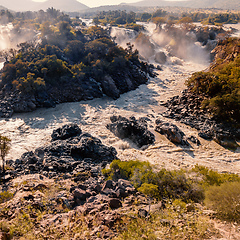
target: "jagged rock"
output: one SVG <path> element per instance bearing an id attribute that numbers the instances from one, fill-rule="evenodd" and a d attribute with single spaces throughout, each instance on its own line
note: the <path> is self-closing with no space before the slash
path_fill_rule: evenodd
<path id="1" fill-rule="evenodd" d="M 172 142 L 178 144 L 186 144 L 186 142 L 183 138 L 185 135 L 177 126 L 171 123 L 160 121 L 162 120 L 158 119 L 156 121 L 156 126 L 155 131 L 160 132 L 158 133 L 163 134 Z"/>
<path id="2" fill-rule="evenodd" d="M 74 199 L 87 200 L 85 199 L 91 195 L 84 190 L 80 189 L 76 189 L 73 191 L 73 195 Z"/>
<path id="3" fill-rule="evenodd" d="M 116 158 L 117 153 L 114 147 L 107 147 L 102 144 L 100 139 L 93 137 L 89 134 L 83 134 L 80 136 L 80 140 L 78 144 L 74 145 L 72 145 L 71 150 L 71 156 L 85 158 L 90 158 L 100 162 L 104 159 L 106 161 L 111 161 Z"/>
<path id="4" fill-rule="evenodd" d="M 80 128 L 79 128 L 77 124 L 67 124 L 69 125 L 64 125 L 64 126 L 53 131 L 52 135 L 51 136 L 53 141 L 58 140 L 63 140 L 68 138 L 77 136 L 81 134 L 82 132 Z"/>
<path id="5" fill-rule="evenodd" d="M 197 146 L 201 145 L 201 143 L 195 136 L 192 136 L 188 137 L 188 140 L 192 142 L 193 143 L 197 144 Z"/>
<path id="6" fill-rule="evenodd" d="M 111 180 L 107 180 L 103 185 L 102 190 L 103 191 L 106 189 L 114 189 L 114 188 L 116 184 Z"/>
<path id="7" fill-rule="evenodd" d="M 220 119 L 214 118 L 209 116 L 210 113 L 208 111 L 201 108 L 202 101 L 204 100 L 204 96 L 199 95 L 192 93 L 189 89 L 184 90 L 180 96 L 176 96 L 172 98 L 162 105 L 167 106 L 168 110 L 162 115 L 165 117 L 171 118 L 190 126 L 195 129 L 199 130 L 198 136 L 207 140 L 210 140 L 214 138 L 219 140 L 226 139 L 240 139 L 240 130 L 233 126 L 228 122 L 224 122 Z M 198 140 L 188 139 L 194 143 L 199 144 Z"/>
<path id="8" fill-rule="evenodd" d="M 114 99 L 116 99 L 120 97 L 120 92 L 117 87 L 113 79 L 109 76 L 105 76 L 102 82 L 102 86 L 101 84 L 104 93 L 108 96 Z"/>
<path id="9" fill-rule="evenodd" d="M 158 63 L 161 64 L 165 64 L 167 60 L 167 57 L 165 53 L 163 52 L 157 52 L 155 55 L 155 56 L 154 60 Z"/>
<path id="10" fill-rule="evenodd" d="M 133 141 L 138 147 L 142 147 L 142 146 L 154 143 L 155 139 L 155 136 L 148 129 L 147 131 L 147 126 L 146 122 L 142 119 L 136 120 L 133 116 L 129 119 L 125 118 L 121 116 L 112 116 L 110 119 L 112 123 L 107 125 L 106 127 L 118 137 L 122 139 L 127 138 Z"/>
<path id="11" fill-rule="evenodd" d="M 23 154 L 20 159 L 16 160 L 13 164 L 16 172 L 25 174 L 30 173 L 41 173 L 45 175 L 53 174 L 52 177 L 54 176 L 53 172 L 58 173 L 71 173 L 68 177 L 74 176 L 76 182 L 88 179 L 92 175 L 97 176 L 101 174 L 101 169 L 108 163 L 117 158 L 117 153 L 115 148 L 106 146 L 98 139 L 86 133 L 82 134 L 80 128 L 76 125 L 69 124 L 71 125 L 66 125 L 54 131 L 52 135 L 53 139 L 65 139 L 63 140 L 56 140 L 45 146 L 39 148 L 34 151 L 31 151 Z"/>

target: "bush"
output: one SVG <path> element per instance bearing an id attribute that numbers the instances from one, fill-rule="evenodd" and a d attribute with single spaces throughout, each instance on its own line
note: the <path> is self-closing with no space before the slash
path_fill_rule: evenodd
<path id="1" fill-rule="evenodd" d="M 8 191 L 4 191 L 0 193 L 0 203 L 3 203 L 12 199 L 13 197 L 13 193 L 12 193 Z"/>
<path id="2" fill-rule="evenodd" d="M 231 221 L 238 222 L 240 221 L 240 182 L 226 182 L 219 186 L 211 186 L 206 192 L 206 196 L 205 203 L 207 207 L 209 207 L 217 212 L 218 217 L 222 218 L 222 219 Z"/>
<path id="3" fill-rule="evenodd" d="M 149 196 L 157 198 L 172 198 L 174 199 L 179 198 L 186 202 L 191 201 L 199 202 L 204 199 L 203 189 L 186 177 L 183 171 L 167 171 L 166 169 L 162 169 L 158 172 L 154 172 L 152 166 L 148 162 L 134 161 L 126 161 L 114 160 L 110 165 L 110 169 L 104 169 L 103 174 L 110 179 L 116 180 L 120 178 L 123 178 L 131 181 L 134 186 L 141 192 Z"/>
<path id="4" fill-rule="evenodd" d="M 197 165 L 191 170 L 194 172 L 198 173 L 202 178 L 202 180 L 197 182 L 205 188 L 211 186 L 219 186 L 224 183 L 229 182 L 240 182 L 240 178 L 237 174 L 227 173 L 220 173 L 216 171 L 209 169 L 206 167 Z"/>
<path id="5" fill-rule="evenodd" d="M 144 183 L 141 185 L 142 186 L 138 188 L 138 191 L 141 192 L 146 195 L 154 198 L 158 198 L 159 195 L 158 186 L 153 184 Z"/>

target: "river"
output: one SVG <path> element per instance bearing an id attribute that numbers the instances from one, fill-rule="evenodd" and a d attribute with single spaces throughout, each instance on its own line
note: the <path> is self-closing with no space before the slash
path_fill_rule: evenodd
<path id="1" fill-rule="evenodd" d="M 170 119 L 166 119 L 161 116 L 165 108 L 160 105 L 172 96 L 178 95 L 186 88 L 184 84 L 185 80 L 194 72 L 206 69 L 210 65 L 208 61 L 198 63 L 197 61 L 181 60 L 181 64 L 176 64 L 171 57 L 163 67 L 163 71 L 157 71 L 158 75 L 156 78 L 150 78 L 147 84 L 139 86 L 136 90 L 123 94 L 119 99 L 115 100 L 105 97 L 98 99 L 80 102 L 59 104 L 55 108 L 41 109 L 28 113 L 15 114 L 11 119 L 0 119 L 0 134 L 7 136 L 12 140 L 11 150 L 7 158 L 15 160 L 20 157 L 22 153 L 33 150 L 38 147 L 46 144 L 50 141 L 50 137 L 53 130 L 67 123 L 77 123 L 83 131 L 101 139 L 104 144 L 114 146 L 118 153 L 118 157 L 123 160 L 137 159 L 148 161 L 153 164 L 158 168 L 164 167 L 168 169 L 175 169 L 192 167 L 197 164 L 206 166 L 222 172 L 227 171 L 236 173 L 240 173 L 240 147 L 235 151 L 228 150 L 222 147 L 213 141 L 207 141 L 198 137 L 198 132 L 190 127 Z M 149 129 L 155 134 L 156 140 L 155 144 L 140 149 L 130 142 L 126 140 L 121 140 L 114 135 L 106 128 L 106 124 L 110 122 L 110 115 L 121 115 L 125 117 L 135 116 L 136 118 L 141 117 L 149 117 Z M 154 131 L 154 125 L 155 121 L 158 117 L 164 120 L 174 122 L 188 136 L 196 136 L 201 142 L 200 146 L 193 145 L 189 147 L 176 146 L 164 137 Z"/>

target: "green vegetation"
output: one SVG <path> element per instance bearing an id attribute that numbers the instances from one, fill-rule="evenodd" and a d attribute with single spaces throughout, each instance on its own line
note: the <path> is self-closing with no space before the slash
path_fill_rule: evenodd
<path id="1" fill-rule="evenodd" d="M 146 82 L 147 78 L 140 74 L 137 69 L 147 73 L 149 69 L 146 63 L 140 62 L 138 58 L 138 52 L 133 50 L 131 45 L 125 49 L 120 47 L 114 42 L 110 36 L 109 29 L 104 29 L 98 26 L 89 27 L 89 28 L 83 26 L 80 18 L 71 19 L 66 15 L 54 9 L 49 9 L 45 12 L 40 10 L 38 13 L 25 13 L 15 16 L 13 23 L 15 29 L 20 31 L 24 28 L 29 27 L 38 32 L 41 39 L 38 43 L 32 42 L 27 42 L 19 44 L 17 50 L 3 51 L 1 54 L 6 60 L 2 73 L 2 78 L 3 84 L 8 85 L 13 91 L 17 89 L 24 96 L 33 96 L 37 99 L 45 98 L 50 98 L 56 101 L 74 101 L 74 99 L 81 100 L 88 97 L 87 94 L 91 97 L 101 97 L 103 93 L 101 91 L 100 85 L 103 83 L 106 76 L 110 76 L 122 94 L 128 90 L 127 84 L 122 83 L 125 75 L 137 83 Z M 128 13 L 126 22 L 132 29 L 140 29 L 138 25 L 130 21 L 130 17 Z M 73 87 L 75 91 L 73 95 L 69 93 Z M 89 93 L 89 85 L 91 85 L 91 93 Z M 65 91 L 69 94 L 59 94 Z"/>
<path id="2" fill-rule="evenodd" d="M 211 235 L 215 233 L 214 227 L 210 222 L 210 218 L 205 216 L 200 213 L 200 209 L 194 209 L 193 211 L 189 212 L 186 205 L 182 201 L 176 200 L 171 204 L 167 204 L 166 208 L 158 211 L 152 214 L 149 219 L 128 215 L 124 217 L 119 228 L 119 235 L 113 240 L 132 240 L 139 239 L 143 240 L 148 239 L 154 240 L 161 239 L 176 239 L 174 240 L 189 239 L 195 240 L 202 239 L 208 239 Z"/>
<path id="3" fill-rule="evenodd" d="M 103 170 L 104 175 L 115 180 L 119 178 L 124 178 L 129 180 L 137 187 L 138 191 L 143 193 L 148 197 L 152 198 L 151 205 L 144 205 L 149 201 L 142 195 L 137 194 L 131 208 L 121 209 L 122 216 L 117 220 L 109 231 L 117 232 L 116 240 L 125 239 L 206 239 L 217 235 L 217 231 L 214 227 L 211 217 L 215 216 L 222 220 L 230 222 L 240 222 L 239 200 L 240 194 L 240 177 L 236 174 L 220 173 L 198 165 L 189 170 L 173 170 L 169 171 L 165 169 L 157 171 L 147 162 L 134 161 L 124 162 L 115 159 L 110 166 L 110 169 Z M 63 222 L 57 222 L 58 216 L 62 216 L 70 210 L 61 198 L 53 201 L 59 194 L 65 190 L 70 191 L 71 183 L 67 180 L 61 180 L 61 178 L 46 185 L 44 183 L 38 190 L 34 190 L 32 180 L 25 180 L 16 186 L 19 190 L 22 187 L 29 187 L 30 194 L 34 195 L 37 194 L 41 197 L 38 202 L 31 204 L 27 201 L 20 199 L 18 204 L 19 210 L 9 219 L 6 217 L 9 211 L 14 211 L 15 207 L 7 202 L 13 198 L 13 194 L 9 192 L 2 192 L 0 198 L 1 212 L 0 230 L 10 239 L 45 239 L 50 236 L 53 239 L 67 239 L 79 237 L 81 239 L 91 239 L 91 231 L 101 223 L 96 215 L 84 215 L 77 211 L 63 218 Z M 141 217 L 138 213 L 138 209 L 144 208 L 149 209 L 150 206 L 151 211 L 148 217 Z M 209 216 L 205 214 L 206 207 L 213 210 L 217 214 Z M 197 192 L 193 189 L 202 189 Z M 158 204 L 160 199 L 163 204 Z"/>
<path id="4" fill-rule="evenodd" d="M 152 197 L 156 197 L 157 199 L 168 198 L 175 199 L 179 198 L 186 202 L 191 201 L 201 201 L 204 197 L 202 188 L 194 183 L 191 179 L 187 178 L 183 171 L 170 171 L 163 169 L 157 172 L 153 171 L 152 166 L 148 162 L 132 161 L 123 162 L 119 160 L 114 160 L 110 165 L 110 169 L 104 169 L 103 174 L 107 177 L 113 179 L 122 178 L 130 180 L 137 189 L 139 191 L 148 194 Z M 153 194 L 154 190 L 156 192 Z"/>
<path id="5" fill-rule="evenodd" d="M 240 182 L 240 178 L 238 174 L 226 173 L 220 173 L 218 172 L 203 166 L 196 165 L 192 170 L 194 172 L 198 174 L 198 176 L 203 180 L 199 180 L 198 182 L 201 186 L 205 188 L 205 189 L 210 186 L 219 186 L 224 183 L 233 182 Z"/>
<path id="6" fill-rule="evenodd" d="M 228 182 L 224 183 L 219 186 L 211 186 L 206 192 L 206 197 L 205 202 L 206 206 L 216 211 L 219 218 L 223 219 L 224 220 L 235 222 L 239 222 L 240 220 L 240 207 L 239 203 L 240 195 L 240 183 L 239 181 L 237 182 Z"/>
<path id="7" fill-rule="evenodd" d="M 13 193 L 12 193 L 8 191 L 4 191 L 0 193 L 0 204 L 10 200 L 13 198 Z"/>
<path id="8" fill-rule="evenodd" d="M 205 99 L 202 103 L 203 108 L 207 109 L 214 115 L 222 119 L 229 121 L 238 121 L 239 123 L 240 117 L 240 57 L 236 52 L 236 57 L 229 57 L 235 55 L 234 49 L 240 47 L 240 41 L 236 39 L 229 39 L 221 43 L 224 47 L 224 52 L 225 56 L 223 56 L 217 60 L 216 64 L 211 68 L 209 72 L 198 72 L 193 74 L 187 81 L 187 85 L 192 92 L 205 96 Z"/>
<path id="9" fill-rule="evenodd" d="M 146 22 L 151 21 L 157 24 L 158 26 L 164 23 L 170 24 L 177 23 L 185 23 L 200 22 L 203 24 L 220 25 L 232 23 L 231 24 L 239 23 L 240 19 L 240 13 L 228 12 L 222 12 L 216 13 L 208 11 L 201 10 L 192 12 L 184 12 L 180 13 L 168 12 L 162 9 L 158 9 L 152 13 L 148 12 L 138 13 L 122 11 L 118 10 L 112 11 L 103 11 L 91 16 L 93 17 L 93 21 L 96 25 L 100 24 L 106 26 L 108 23 L 112 26 L 122 26 L 126 28 L 131 28 L 137 31 L 142 30 L 141 25 L 136 24 L 137 20 L 138 21 Z M 135 25 L 135 28 L 131 27 Z"/>
<path id="10" fill-rule="evenodd" d="M 1 136 L 0 134 L 0 154 L 2 162 L 2 171 L 5 172 L 5 158 L 8 153 L 9 153 L 10 149 L 10 144 L 11 140 L 8 138 L 4 136 Z"/>
<path id="11" fill-rule="evenodd" d="M 169 171 L 165 169 L 161 169 L 160 171 L 154 171 L 152 166 L 147 162 L 133 161 L 128 161 L 126 162 L 118 160 L 114 160 L 110 165 L 110 169 L 104 169 L 103 174 L 110 179 L 116 180 L 119 178 L 123 178 L 131 181 L 138 191 L 144 193 L 145 195 L 155 199 L 169 199 L 169 201 L 182 201 L 187 203 L 190 202 L 202 202 L 204 201 L 209 208 L 215 210 L 220 218 L 231 221 L 240 221 L 239 197 L 240 195 L 240 178 L 238 174 L 224 173 L 220 173 L 202 166 L 197 165 L 189 171 L 178 170 L 180 171 L 174 170 Z M 131 234 L 128 230 L 125 234 Z M 134 225 L 136 222 L 129 221 Z M 140 221 L 142 225 L 142 220 L 135 220 Z"/>

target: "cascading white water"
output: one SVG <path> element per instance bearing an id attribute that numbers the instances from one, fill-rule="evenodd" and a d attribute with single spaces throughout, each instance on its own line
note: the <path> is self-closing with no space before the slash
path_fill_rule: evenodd
<path id="1" fill-rule="evenodd" d="M 172 64 L 178 63 L 182 63 L 182 60 L 204 64 L 209 61 L 209 52 L 206 51 L 205 47 L 200 44 L 196 39 L 195 33 L 189 32 L 184 36 L 180 39 L 176 38 L 179 36 L 173 36 L 172 37 L 173 33 L 169 34 L 167 30 L 165 32 L 165 25 L 163 25 L 162 30 L 157 29 L 155 23 L 137 23 L 143 25 L 145 29 L 144 35 L 148 37 L 139 42 L 139 37 L 137 31 L 117 27 L 113 27 L 111 31 L 111 36 L 115 38 L 116 42 L 124 48 L 126 48 L 126 43 L 131 42 L 139 52 L 142 57 L 149 62 L 154 64 L 160 62 L 156 62 L 156 55 L 160 52 L 164 53 L 167 57 L 167 63 Z M 172 47 L 175 51 L 170 51 Z M 178 27 L 176 25 L 176 30 Z"/>
<path id="2" fill-rule="evenodd" d="M 184 82 L 193 72 L 202 70 L 208 67 L 208 62 L 198 63 L 181 59 L 182 65 L 168 63 L 162 65 L 163 71 L 158 71 L 158 77 L 150 79 L 147 84 L 141 85 L 136 90 L 123 94 L 119 99 L 115 100 L 106 97 L 89 101 L 59 104 L 56 108 L 44 109 L 39 109 L 30 113 L 15 114 L 11 119 L 0 119 L 0 134 L 7 136 L 12 139 L 12 144 L 11 151 L 8 156 L 8 159 L 16 159 L 20 157 L 23 152 L 32 150 L 49 142 L 52 130 L 57 128 L 67 123 L 77 123 L 83 131 L 87 132 L 101 139 L 104 144 L 114 146 L 118 153 L 118 157 L 123 160 L 136 159 L 149 161 L 159 167 L 164 167 L 171 169 L 194 166 L 195 164 L 204 165 L 220 171 L 227 171 L 240 173 L 240 150 L 233 152 L 223 148 L 213 141 L 207 141 L 200 138 L 201 144 L 200 146 L 193 145 L 189 148 L 176 146 L 170 142 L 163 136 L 154 131 L 154 121 L 159 117 L 167 121 L 170 121 L 178 125 L 183 132 L 188 136 L 194 136 L 198 137 L 198 131 L 178 122 L 168 119 L 164 119 L 160 114 L 166 109 L 159 104 L 173 96 L 181 94 L 181 92 L 185 87 Z M 121 115 L 127 117 L 133 116 L 137 117 L 148 117 L 149 121 L 149 129 L 155 134 L 156 138 L 155 144 L 139 149 L 132 143 L 126 140 L 122 140 L 113 135 L 105 126 L 110 122 L 111 115 Z M 130 36 L 126 41 L 133 37 L 132 33 L 126 31 Z M 149 24 L 149 28 L 153 27 Z"/>

